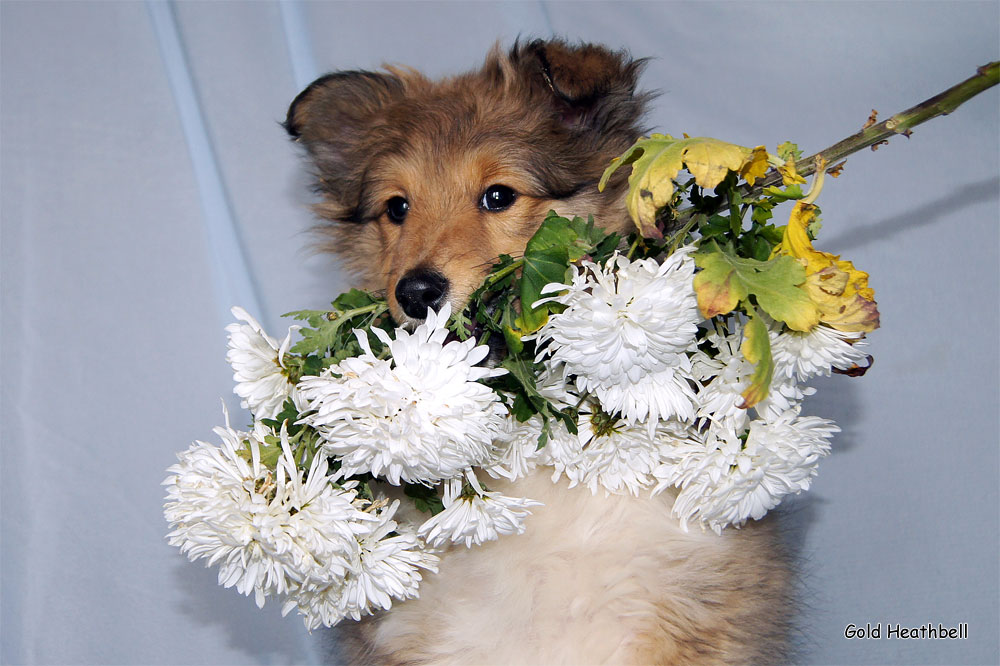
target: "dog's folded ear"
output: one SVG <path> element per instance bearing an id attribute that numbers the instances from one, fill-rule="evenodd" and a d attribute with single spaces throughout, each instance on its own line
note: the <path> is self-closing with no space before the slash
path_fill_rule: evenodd
<path id="1" fill-rule="evenodd" d="M 633 59 L 624 51 L 612 51 L 600 45 L 588 44 L 573 45 L 561 40 L 535 40 L 525 44 L 515 43 L 509 54 L 510 60 L 518 73 L 537 91 L 546 96 L 563 121 L 569 125 L 601 131 L 634 128 L 639 121 L 649 95 L 636 93 L 638 78 L 645 63 L 643 59 Z"/>
<path id="2" fill-rule="evenodd" d="M 305 146 L 318 172 L 318 187 L 336 202 L 351 202 L 350 207 L 333 214 L 339 217 L 352 217 L 357 215 L 357 194 L 361 186 L 362 172 L 366 162 L 366 142 L 383 109 L 404 94 L 405 86 L 401 78 L 392 73 L 361 71 L 340 71 L 323 76 L 312 83 L 295 98 L 289 107 L 284 127 L 291 137 Z"/>
<path id="3" fill-rule="evenodd" d="M 344 139 L 346 134 L 360 130 L 378 110 L 403 93 L 403 82 L 393 74 L 364 71 L 342 71 L 325 75 L 312 83 L 295 98 L 289 108 L 284 126 L 291 137 L 308 145 L 321 141 L 336 141 Z"/>

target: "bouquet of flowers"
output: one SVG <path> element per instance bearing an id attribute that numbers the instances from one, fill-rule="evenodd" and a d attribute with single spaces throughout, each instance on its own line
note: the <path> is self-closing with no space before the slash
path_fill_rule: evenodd
<path id="1" fill-rule="evenodd" d="M 535 501 L 489 490 L 494 479 L 516 480 L 539 470 L 599 494 L 674 492 L 673 514 L 685 529 L 731 530 L 762 516 L 786 496 L 807 490 L 837 428 L 831 421 L 800 413 L 810 378 L 835 372 L 860 376 L 870 364 L 863 337 L 880 323 L 868 276 L 847 261 L 814 248 L 824 174 L 839 171 L 819 163 L 810 191 L 794 166 L 799 154 L 793 143 L 779 146 L 776 155 L 707 138 L 644 137 L 609 167 L 603 181 L 624 164 L 632 166 L 627 204 L 638 231 L 626 237 L 605 233 L 592 221 L 549 214 L 521 257 L 502 256 L 462 312 L 432 311 L 413 330 L 393 325 L 383 297 L 355 290 L 337 297 L 329 311 L 290 312 L 298 322 L 278 341 L 240 307 L 227 331 L 237 393 L 254 418 L 249 429 L 216 428 L 221 444 L 194 443 L 168 471 L 165 515 L 172 528 L 168 540 L 190 558 L 219 566 L 219 583 L 256 598 L 281 597 L 284 614 L 296 609 L 310 629 L 360 617 L 417 595 L 422 571 L 435 571 L 440 549 L 456 544 L 468 547 L 522 532 Z M 794 202 L 786 226 L 775 226 L 772 212 L 782 202 Z M 781 185 L 759 186 L 766 173 Z"/>

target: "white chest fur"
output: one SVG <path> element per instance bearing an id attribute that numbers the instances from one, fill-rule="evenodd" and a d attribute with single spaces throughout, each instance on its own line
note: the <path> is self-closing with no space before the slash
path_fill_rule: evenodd
<path id="1" fill-rule="evenodd" d="M 786 561 L 769 525 L 749 525 L 741 530 L 727 529 L 722 537 L 695 529 L 685 533 L 669 512 L 674 496 L 667 493 L 655 498 L 593 495 L 585 488 L 567 488 L 565 480 L 553 485 L 545 469 L 512 485 L 491 483 L 491 488 L 513 496 L 525 496 L 544 502 L 527 521 L 527 532 L 471 549 L 458 545 L 443 555 L 439 574 L 426 576 L 420 588 L 420 598 L 398 604 L 391 611 L 340 632 L 339 646 L 350 663 L 409 664 L 714 664 L 760 663 L 782 659 L 789 609 L 789 575 Z"/>

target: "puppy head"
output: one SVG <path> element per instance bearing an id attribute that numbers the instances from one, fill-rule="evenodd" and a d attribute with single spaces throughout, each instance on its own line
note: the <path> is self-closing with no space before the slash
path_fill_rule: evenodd
<path id="1" fill-rule="evenodd" d="M 325 247 L 339 253 L 366 288 L 385 291 L 394 317 L 401 322 L 424 318 L 428 307 L 439 308 L 447 301 L 460 308 L 501 254 L 519 255 L 550 209 L 565 215 L 594 215 L 599 226 L 622 231 L 628 223 L 622 200 L 626 177 L 618 175 L 603 193 L 597 193 L 597 180 L 612 158 L 627 149 L 642 130 L 638 126 L 648 96 L 634 93 L 642 62 L 598 46 L 537 41 L 516 45 L 507 53 L 495 48 L 480 70 L 434 83 L 412 70 L 389 68 L 382 72 L 353 71 L 332 73 L 315 81 L 292 102 L 285 126 L 290 135 L 305 146 L 314 164 L 321 201 L 315 208 L 330 232 Z"/>

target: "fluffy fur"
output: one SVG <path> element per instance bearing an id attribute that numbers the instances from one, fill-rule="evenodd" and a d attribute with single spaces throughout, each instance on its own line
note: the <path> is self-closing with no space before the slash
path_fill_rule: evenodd
<path id="1" fill-rule="evenodd" d="M 319 217 L 327 221 L 327 247 L 340 255 L 365 288 L 385 291 L 397 321 L 412 321 L 400 300 L 400 283 L 413 276 L 435 276 L 434 302 L 461 306 L 500 254 L 518 255 L 549 209 L 565 214 L 592 214 L 605 228 L 624 230 L 630 225 L 622 203 L 626 184 L 622 173 L 600 194 L 595 186 L 604 168 L 642 133 L 639 125 L 647 96 L 635 92 L 642 62 L 598 46 L 536 41 L 490 52 L 482 69 L 434 83 L 411 69 L 338 72 L 317 80 L 298 96 L 289 110 L 285 129 L 306 148 L 316 167 Z M 339 642 L 351 663 L 408 664 L 736 664 L 780 661 L 784 654 L 789 590 L 789 569 L 767 521 L 724 533 L 683 532 L 670 514 L 673 497 L 592 496 L 588 490 L 552 483 L 544 470 L 509 487 L 491 482 L 491 488 L 544 502 L 527 521 L 527 533 L 472 549 L 454 547 L 443 558 L 440 574 L 426 576 L 418 598 L 359 624 L 343 627 Z M 492 211 L 481 203 L 488 188 L 500 184 L 516 193 L 512 204 Z M 406 200 L 405 220 L 392 214 L 392 200 Z"/>

